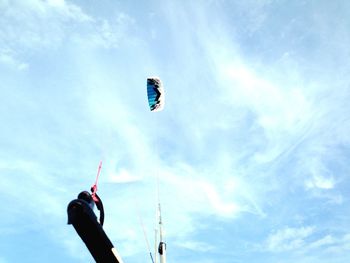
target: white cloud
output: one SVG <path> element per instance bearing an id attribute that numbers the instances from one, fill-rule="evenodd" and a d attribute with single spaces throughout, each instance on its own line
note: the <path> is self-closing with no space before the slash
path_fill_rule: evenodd
<path id="1" fill-rule="evenodd" d="M 272 140 L 274 136 L 280 136 L 281 133 L 295 135 L 309 119 L 312 113 L 310 106 L 302 90 L 302 87 L 294 86 L 290 83 L 282 85 L 281 83 L 276 82 L 258 74 L 244 64 L 235 62 L 227 64 L 223 63 L 221 67 L 224 76 L 228 83 L 225 87 L 228 94 L 232 94 L 232 98 L 240 105 L 246 106 L 253 110 L 258 116 L 258 123 L 267 133 L 269 139 Z"/>
<path id="2" fill-rule="evenodd" d="M 333 244 L 337 242 L 336 241 L 331 235 L 327 235 L 323 237 L 322 238 L 315 241 L 308 245 L 308 249 L 317 249 L 321 247 L 328 246 Z"/>
<path id="3" fill-rule="evenodd" d="M 21 71 L 21 70 L 25 70 L 27 69 L 29 65 L 16 59 L 12 52 L 8 50 L 9 51 L 1 51 L 0 49 L 0 63 L 2 63 L 10 67 Z"/>
<path id="4" fill-rule="evenodd" d="M 191 250 L 199 252 L 208 252 L 214 249 L 214 246 L 211 245 L 207 243 L 203 242 L 193 241 L 188 240 L 180 243 L 176 243 L 177 246 Z"/>
<path id="5" fill-rule="evenodd" d="M 278 74 L 284 74 L 284 72 L 274 71 L 266 69 L 263 65 L 252 65 L 243 61 L 241 55 L 235 47 L 227 39 L 223 39 L 219 46 L 216 41 L 209 39 L 205 39 L 208 51 L 211 56 L 213 70 L 219 86 L 219 92 L 222 102 L 226 105 L 230 105 L 232 112 L 242 113 L 246 109 L 254 115 L 253 126 L 260 130 L 259 137 L 255 138 L 255 143 L 258 139 L 260 145 L 259 150 L 254 153 L 254 161 L 258 164 L 262 164 L 275 160 L 281 155 L 289 152 L 295 148 L 305 136 L 310 128 L 310 123 L 313 117 L 314 109 L 312 104 L 304 88 L 307 84 L 303 82 L 300 76 L 287 76 L 282 80 Z"/>
<path id="6" fill-rule="evenodd" d="M 328 246 L 325 248 L 324 248 L 326 252 L 328 252 L 338 254 L 348 253 L 349 250 L 350 252 L 350 234 L 344 234 L 343 236 L 339 236 L 336 238 L 334 238 L 334 242 L 329 242 Z"/>
<path id="7" fill-rule="evenodd" d="M 288 227 L 277 231 L 269 236 L 266 241 L 265 244 L 266 249 L 272 252 L 280 252 L 285 251 L 296 250 L 302 248 L 306 243 L 306 239 L 311 236 L 314 232 L 314 228 L 312 227 L 290 228 Z"/>
<path id="8" fill-rule="evenodd" d="M 108 20 L 104 19 L 97 23 L 98 29 L 97 31 L 92 33 L 92 34 L 86 38 L 90 42 L 85 44 L 99 47 L 100 46 L 104 48 L 118 48 L 121 42 L 122 42 L 126 39 L 133 38 L 129 31 L 131 26 L 134 24 L 134 20 L 126 14 L 120 13 L 116 18 L 112 20 Z M 82 41 L 86 40 L 83 35 Z"/>
<path id="9" fill-rule="evenodd" d="M 65 42 L 70 42 L 70 46 L 77 45 L 79 49 L 85 47 L 110 48 L 114 48 L 118 47 L 120 42 L 126 41 L 132 37 L 129 31 L 134 22 L 132 18 L 125 13 L 121 13 L 111 20 L 107 19 L 94 17 L 84 12 L 81 7 L 72 3 L 61 0 L 50 0 L 46 1 L 36 0 L 22 1 L 2 2 L 0 5 L 2 12 L 0 19 L 0 50 L 7 50 L 8 52 L 0 52 L 0 62 L 4 63 L 21 70 L 27 68 L 29 63 L 27 54 L 34 51 L 38 53 L 52 51 L 65 46 Z"/>
<path id="10" fill-rule="evenodd" d="M 313 227 L 290 228 L 288 227 L 277 231 L 270 235 L 265 241 L 264 248 L 273 253 L 284 252 L 288 251 L 299 252 L 304 256 L 312 255 L 316 251 L 320 251 L 319 254 L 327 254 L 329 257 L 329 253 L 336 255 L 342 255 L 345 251 L 350 250 L 350 234 L 336 235 L 328 234 L 319 238 L 315 238 L 318 234 Z"/>
<path id="11" fill-rule="evenodd" d="M 326 190 L 333 189 L 335 184 L 335 183 L 333 178 L 328 178 L 317 175 L 314 175 L 312 179 L 305 182 L 307 188 L 317 188 Z"/>
<path id="12" fill-rule="evenodd" d="M 313 158 L 311 157 L 307 162 L 309 167 L 308 167 L 311 174 L 310 173 L 310 178 L 306 179 L 305 185 L 307 189 L 311 189 L 309 190 L 316 189 L 329 190 L 334 188 L 336 183 L 331 171 L 324 166 L 322 162 L 322 159 L 317 158 Z"/>
<path id="13" fill-rule="evenodd" d="M 224 180 L 224 183 L 213 182 L 205 176 L 204 172 L 197 171 L 195 168 L 182 164 L 167 169 L 160 172 L 162 175 L 161 180 L 167 189 L 171 189 L 170 196 L 177 196 L 176 201 L 182 209 L 182 213 L 197 213 L 203 215 L 213 215 L 225 218 L 231 218 L 246 210 L 249 205 L 249 201 L 246 199 L 247 205 L 246 203 L 242 205 L 235 200 L 240 194 L 244 193 L 244 189 L 240 189 L 240 191 L 232 191 L 232 186 L 227 187 Z M 233 182 L 230 179 L 228 183 Z"/>
<path id="14" fill-rule="evenodd" d="M 241 209 L 238 205 L 231 201 L 223 201 L 222 198 L 217 190 L 214 185 L 211 184 L 206 182 L 198 182 L 199 189 L 201 189 L 215 212 L 217 214 L 224 217 L 229 216 L 229 217 L 236 214 L 241 211 Z"/>
<path id="15" fill-rule="evenodd" d="M 106 172 L 108 176 L 108 182 L 115 183 L 130 183 L 139 181 L 142 179 L 138 176 L 132 175 L 128 170 L 124 169 L 120 169 L 117 173 L 114 173 Z"/>

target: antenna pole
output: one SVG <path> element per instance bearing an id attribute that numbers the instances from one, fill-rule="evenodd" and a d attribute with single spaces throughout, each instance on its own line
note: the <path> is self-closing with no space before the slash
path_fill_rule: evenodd
<path id="1" fill-rule="evenodd" d="M 157 236 L 158 238 L 157 233 L 157 228 L 155 228 L 155 252 L 154 257 L 155 255 L 154 259 L 154 263 L 157 263 L 158 254 L 157 247 Z"/>

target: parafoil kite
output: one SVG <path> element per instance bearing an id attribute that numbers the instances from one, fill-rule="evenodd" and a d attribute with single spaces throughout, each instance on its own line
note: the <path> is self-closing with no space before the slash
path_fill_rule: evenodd
<path id="1" fill-rule="evenodd" d="M 148 78 L 147 79 L 147 90 L 148 100 L 149 106 L 151 111 L 161 111 L 164 107 L 164 92 L 161 80 L 157 77 L 150 77 Z"/>

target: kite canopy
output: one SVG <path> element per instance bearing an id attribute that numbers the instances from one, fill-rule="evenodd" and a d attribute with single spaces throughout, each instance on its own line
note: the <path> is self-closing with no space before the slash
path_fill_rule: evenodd
<path id="1" fill-rule="evenodd" d="M 149 106 L 151 111 L 161 111 L 164 107 L 164 92 L 161 80 L 157 77 L 150 77 L 148 78 L 147 79 L 147 90 L 148 100 Z"/>

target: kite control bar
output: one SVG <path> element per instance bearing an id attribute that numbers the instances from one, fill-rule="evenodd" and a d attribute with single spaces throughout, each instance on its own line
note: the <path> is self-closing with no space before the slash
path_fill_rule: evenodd
<path id="1" fill-rule="evenodd" d="M 96 203 L 100 201 L 99 197 L 98 199 L 96 192 L 97 194 L 97 189 L 98 181 L 102 166 L 102 159 L 99 164 L 98 171 L 96 177 L 96 179 L 94 185 L 92 185 L 91 190 L 92 194 L 91 195 L 93 199 L 95 202 Z"/>

